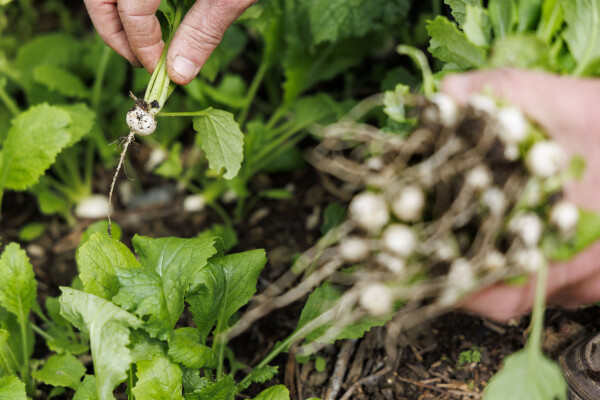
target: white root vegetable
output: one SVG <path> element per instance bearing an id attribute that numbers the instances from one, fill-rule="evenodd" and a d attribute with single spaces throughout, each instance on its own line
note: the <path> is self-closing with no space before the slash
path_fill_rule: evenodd
<path id="1" fill-rule="evenodd" d="M 349 206 L 349 211 L 351 219 L 360 227 L 369 232 L 376 232 L 383 228 L 387 223 L 390 217 L 387 204 L 383 196 L 372 192 L 365 191 L 355 196 Z"/>
<path id="2" fill-rule="evenodd" d="M 130 91 L 130 95 L 137 104 L 126 114 L 126 121 L 130 129 L 129 133 L 126 137 L 122 138 L 122 143 L 123 149 L 121 153 L 117 167 L 109 190 L 107 215 L 108 219 L 108 233 L 112 238 L 111 231 L 112 226 L 110 212 L 114 187 L 119 173 L 124 161 L 129 145 L 134 142 L 135 135 L 147 136 L 151 134 L 155 131 L 157 125 L 156 120 L 150 111 L 152 106 L 145 101 L 137 98 Z"/>
<path id="3" fill-rule="evenodd" d="M 498 134 L 502 141 L 507 144 L 517 144 L 526 139 L 529 129 L 529 124 L 520 109 L 512 106 L 504 107 L 498 110 L 497 117 L 499 127 Z"/>
<path id="4" fill-rule="evenodd" d="M 416 186 L 405 186 L 392 200 L 391 206 L 393 214 L 399 219 L 406 222 L 413 222 L 420 219 L 425 205 L 425 196 L 422 189 Z"/>
<path id="5" fill-rule="evenodd" d="M 547 178 L 555 175 L 559 172 L 566 166 L 567 158 L 565 153 L 561 147 L 554 141 L 541 141 L 534 144 L 526 156 L 526 164 L 531 173 L 536 176 L 543 178 Z"/>
<path id="6" fill-rule="evenodd" d="M 342 240 L 340 244 L 340 254 L 344 260 L 352 263 L 355 262 L 359 262 L 363 260 L 369 256 L 371 249 L 368 240 L 361 238 L 357 236 L 351 236 Z"/>
<path id="7" fill-rule="evenodd" d="M 413 253 L 417 245 L 417 239 L 415 234 L 411 228 L 405 225 L 399 224 L 393 224 L 386 228 L 382 237 L 382 243 L 384 248 L 390 252 L 396 255 L 404 258 L 407 257 Z"/>
<path id="8" fill-rule="evenodd" d="M 360 305 L 370 314 L 374 316 L 381 316 L 391 312 L 392 308 L 393 298 L 389 288 L 383 284 L 377 283 L 371 283 L 362 290 L 360 297 Z"/>
<path id="9" fill-rule="evenodd" d="M 577 207 L 573 204 L 569 202 L 565 201 L 561 201 L 553 206 L 550 212 L 550 219 L 551 223 L 559 229 L 563 233 L 571 233 L 576 227 L 579 220 L 579 211 Z"/>

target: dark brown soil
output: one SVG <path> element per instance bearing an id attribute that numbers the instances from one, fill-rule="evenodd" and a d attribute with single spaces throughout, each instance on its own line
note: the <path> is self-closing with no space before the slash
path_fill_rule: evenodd
<path id="1" fill-rule="evenodd" d="M 407 400 L 480 398 L 489 379 L 499 368 L 505 356 L 521 348 L 525 344 L 528 316 L 507 325 L 499 325 L 478 316 L 453 312 L 403 333 L 399 338 L 400 352 L 397 360 L 389 360 L 383 347 L 385 328 L 372 329 L 362 340 L 345 341 L 324 348 L 319 355 L 325 362 L 322 371 L 316 370 L 314 359 L 300 365 L 292 355 L 284 354 L 275 359 L 274 364 L 279 366 L 279 373 L 271 383 L 287 384 L 293 399 L 319 398 L 324 399 L 397 399 Z M 295 198 L 287 200 L 262 200 L 256 203 L 245 220 L 237 226 L 239 243 L 233 251 L 241 251 L 253 248 L 266 248 L 269 261 L 259 280 L 259 291 L 288 269 L 294 256 L 306 249 L 319 238 L 322 213 L 325 206 L 336 199 L 326 192 L 314 172 L 308 169 L 291 175 L 259 176 L 254 183 L 255 189 L 280 188 L 292 182 Z M 39 298 L 42 305 L 44 297 L 58 295 L 58 285 L 69 285 L 77 272 L 74 256 L 81 234 L 92 221 L 78 221 L 75 226 L 68 227 L 59 218 L 40 216 L 33 198 L 26 194 L 9 192 L 6 196 L 0 233 L 4 244 L 17 240 L 19 227 L 28 222 L 43 221 L 49 224 L 48 232 L 32 243 L 22 243 L 31 258 L 39 284 Z M 170 204 L 156 205 L 150 209 L 130 211 L 118 208 L 113 219 L 123 227 L 123 242 L 129 244 L 134 233 L 156 237 L 168 236 L 191 237 L 220 219 L 211 211 L 189 214 L 182 210 L 182 195 L 177 195 Z M 230 344 L 238 359 L 248 365 L 255 365 L 281 340 L 294 330 L 302 305 L 299 301 L 264 318 Z M 595 306 L 576 310 L 552 309 L 548 311 L 544 347 L 547 354 L 555 358 L 572 342 L 600 328 L 600 308 Z M 458 363 L 461 352 L 474 349 L 481 353 L 481 361 L 464 365 Z M 44 345 L 37 345 L 35 357 L 42 358 L 50 355 Z M 153 177 L 141 186 L 162 184 Z M 261 388 L 255 385 L 249 389 L 248 394 L 256 394 Z"/>

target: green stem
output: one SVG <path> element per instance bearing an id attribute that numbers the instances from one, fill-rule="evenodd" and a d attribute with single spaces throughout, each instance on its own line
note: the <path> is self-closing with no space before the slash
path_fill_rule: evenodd
<path id="1" fill-rule="evenodd" d="M 147 103 L 150 103 L 156 100 L 159 104 L 158 108 L 153 108 L 150 110 L 153 115 L 157 115 L 163 107 L 168 97 L 169 93 L 170 79 L 167 72 L 166 58 L 170 42 L 182 19 L 183 15 L 183 6 L 179 0 L 176 10 L 170 34 L 157 65 L 148 84 L 144 98 Z"/>
<path id="2" fill-rule="evenodd" d="M 47 341 L 57 339 L 46 332 L 40 328 L 36 325 L 32 323 L 31 326 L 33 331 L 42 337 Z"/>
<path id="3" fill-rule="evenodd" d="M 128 379 L 127 392 L 128 400 L 134 400 L 135 398 L 132 392 L 135 383 L 134 380 L 134 376 L 133 365 L 131 365 L 128 371 Z"/>
<path id="4" fill-rule="evenodd" d="M 240 114 L 238 121 L 239 125 L 242 126 L 246 119 L 248 115 L 252 102 L 261 83 L 268 69 L 268 65 L 263 56 L 263 59 L 252 81 L 244 100 L 244 106 Z"/>
<path id="5" fill-rule="evenodd" d="M 279 354 L 286 351 L 293 343 L 304 338 L 309 334 L 323 325 L 332 321 L 335 316 L 338 307 L 340 303 L 338 304 L 311 321 L 307 323 L 299 329 L 294 332 L 283 341 L 278 343 L 264 359 L 237 385 L 243 387 L 248 384 L 252 376 L 253 371 L 264 367 Z"/>
<path id="6" fill-rule="evenodd" d="M 20 326 L 22 347 L 22 357 L 23 357 L 21 365 L 21 377 L 27 388 L 27 392 L 29 393 L 33 390 L 32 383 L 30 378 L 29 365 L 29 358 L 27 352 L 28 346 L 27 323 L 27 319 L 24 315 L 18 318 Z"/>
<path id="7" fill-rule="evenodd" d="M 206 110 L 200 110 L 202 111 L 188 112 L 168 112 L 162 113 L 158 116 L 163 117 L 194 117 L 201 116 L 206 114 Z"/>
<path id="8" fill-rule="evenodd" d="M 536 288 L 535 293 L 531 324 L 531 333 L 526 348 L 528 360 L 535 362 L 533 358 L 537 356 L 541 350 L 541 343 L 544 323 L 546 288 L 548 267 L 545 262 L 540 267 L 537 274 Z"/>
<path id="9" fill-rule="evenodd" d="M 94 110 L 98 112 L 102 90 L 102 86 L 104 78 L 110 56 L 111 49 L 106 45 L 102 53 L 98 67 L 96 71 L 96 78 L 93 85 L 91 103 Z"/>
<path id="10" fill-rule="evenodd" d="M 209 208 L 210 206 L 220 217 L 226 225 L 230 227 L 233 226 L 232 222 L 224 208 L 219 205 L 215 200 L 209 204 Z"/>
<path id="11" fill-rule="evenodd" d="M 429 63 L 424 53 L 418 49 L 414 47 L 405 45 L 399 45 L 396 49 L 399 54 L 406 55 L 410 57 L 415 63 L 422 73 L 423 79 L 423 88 L 424 94 L 428 96 L 434 93 L 435 89 L 434 84 L 433 75 L 430 68 Z"/>
<path id="12" fill-rule="evenodd" d="M 17 116 L 22 112 L 13 100 L 4 89 L 5 88 L 0 85 L 0 99 L 5 105 L 8 110 L 13 116 Z"/>

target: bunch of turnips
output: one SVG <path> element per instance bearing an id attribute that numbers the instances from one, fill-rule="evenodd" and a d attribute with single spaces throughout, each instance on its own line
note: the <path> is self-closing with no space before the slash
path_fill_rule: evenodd
<path id="1" fill-rule="evenodd" d="M 426 98 L 405 93 L 403 99 L 395 98 L 395 105 L 386 104 L 386 114 L 413 126 L 403 134 L 348 120 L 319 129 L 321 144 L 308 154 L 308 160 L 326 175 L 327 185 L 333 193 L 349 198 L 348 219 L 340 228 L 333 248 L 350 278 L 350 285 L 361 287 L 358 306 L 372 315 L 384 315 L 393 311 L 395 302 L 423 301 L 445 307 L 455 304 L 465 294 L 500 280 L 530 275 L 550 259 L 553 244 L 571 242 L 575 236 L 580 213 L 577 207 L 563 199 L 563 185 L 567 180 L 575 178 L 581 166 L 578 159 L 569 160 L 562 148 L 546 136 L 515 107 L 484 94 L 474 95 L 466 106 L 461 107 L 446 95 L 438 93 Z"/>

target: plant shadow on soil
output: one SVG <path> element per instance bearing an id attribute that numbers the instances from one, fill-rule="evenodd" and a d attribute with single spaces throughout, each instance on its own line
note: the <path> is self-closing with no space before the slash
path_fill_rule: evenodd
<path id="1" fill-rule="evenodd" d="M 279 374 L 267 384 L 283 383 L 289 387 L 292 400 L 314 397 L 325 399 L 389 399 L 410 400 L 479 398 L 489 378 L 500 368 L 502 359 L 525 345 L 528 315 L 507 325 L 500 325 L 478 316 L 457 312 L 452 312 L 399 335 L 399 356 L 395 363 L 389 363 L 384 348 L 385 328 L 374 328 L 361 340 L 341 342 L 327 346 L 320 353 L 319 368 L 315 367 L 314 359 L 301 364 L 287 354 L 279 355 L 272 364 L 279 366 Z M 324 208 L 336 199 L 325 190 L 319 178 L 312 170 L 307 169 L 293 174 L 261 175 L 254 180 L 253 192 L 282 187 L 293 181 L 294 198 L 284 200 L 262 200 L 255 205 L 244 222 L 236 227 L 240 242 L 232 251 L 266 248 L 269 261 L 259 280 L 258 293 L 289 268 L 294 256 L 305 250 L 320 237 L 319 229 Z M 29 244 L 23 243 L 33 264 L 38 282 L 38 295 L 42 305 L 46 296 L 57 296 L 59 285 L 69 285 L 77 272 L 74 256 L 81 234 L 92 221 L 79 221 L 75 227 L 68 227 L 56 217 L 46 217 L 39 214 L 34 198 L 24 193 L 7 194 L 0 230 L 3 245 L 17 240 L 19 227 L 31 221 L 44 221 L 49 225 L 44 235 Z M 211 211 L 189 214 L 182 210 L 182 195 L 176 195 L 172 202 L 145 209 L 129 211 L 118 207 L 113 218 L 123 229 L 122 241 L 130 247 L 132 235 L 192 237 L 219 220 Z M 229 343 L 238 360 L 248 365 L 255 365 L 281 340 L 294 330 L 303 302 L 297 302 L 258 321 L 247 331 Z M 556 358 L 568 345 L 600 329 L 600 307 L 595 306 L 576 310 L 548 309 L 543 349 L 551 357 Z M 460 352 L 477 349 L 481 352 L 481 362 L 458 366 Z M 143 188 L 165 183 L 159 178 L 141 174 Z M 41 340 L 37 340 L 34 358 L 49 357 L 49 351 Z M 102 192 L 112 173 L 107 170 L 95 183 L 97 191 Z M 179 323 L 183 326 L 193 326 L 190 315 L 185 312 Z M 250 395 L 257 394 L 262 388 L 255 384 L 246 392 Z M 123 385 L 116 390 L 117 398 L 126 398 Z M 50 387 L 41 386 L 43 393 L 37 398 L 46 398 Z M 388 364 L 394 368 L 381 373 Z"/>

